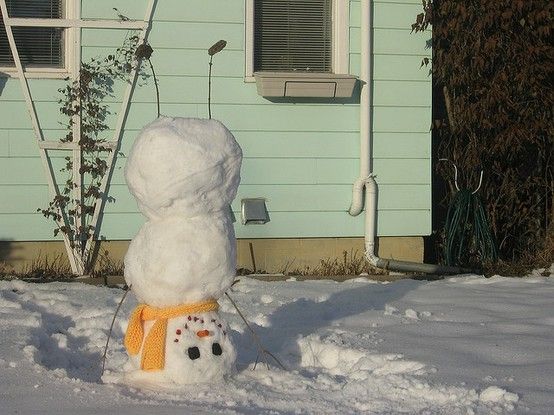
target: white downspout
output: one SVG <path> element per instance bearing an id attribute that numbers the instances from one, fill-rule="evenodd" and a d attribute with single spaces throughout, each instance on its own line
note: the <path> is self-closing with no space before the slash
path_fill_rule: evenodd
<path id="1" fill-rule="evenodd" d="M 353 185 L 352 203 L 349 209 L 349 215 L 356 216 L 363 212 L 364 202 L 364 189 L 366 206 L 365 219 L 365 255 L 370 264 L 376 267 L 390 270 L 414 272 L 434 273 L 438 274 L 472 272 L 472 270 L 460 268 L 393 260 L 386 260 L 377 256 L 375 252 L 376 223 L 377 213 L 377 185 L 372 169 L 372 161 L 373 151 L 372 144 L 371 111 L 372 78 L 371 67 L 372 57 L 371 0 L 361 0 L 361 42 L 360 93 L 360 175 Z"/>
<path id="2" fill-rule="evenodd" d="M 371 111 L 370 107 L 371 91 L 371 53 L 370 0 L 361 0 L 361 63 L 359 80 L 360 86 L 360 169 L 359 178 L 354 182 L 353 189 L 352 203 L 349 211 L 350 215 L 355 216 L 359 215 L 363 211 L 364 201 L 363 199 L 366 182 L 371 176 L 371 172 L 372 168 L 371 163 L 372 154 L 371 141 Z"/>
<path id="3" fill-rule="evenodd" d="M 373 172 L 372 157 L 373 159 L 372 136 L 372 111 L 371 107 L 372 85 L 372 70 L 371 66 L 372 60 L 371 0 L 361 0 L 361 56 L 360 79 L 362 85 L 361 89 L 360 104 L 360 176 L 357 182 L 363 182 L 362 194 L 365 187 L 366 204 L 365 221 L 365 254 L 367 259 L 373 266 L 377 266 L 378 257 L 375 254 L 376 221 L 377 207 L 377 185 Z M 362 202 L 363 207 L 363 199 L 361 196 Z M 356 213 L 351 211 L 351 214 Z"/>
<path id="4" fill-rule="evenodd" d="M 376 227 L 375 229 L 377 186 L 372 171 L 371 108 L 372 80 L 371 67 L 372 44 L 371 33 L 371 0 L 361 0 L 361 63 L 359 80 L 360 84 L 360 169 L 359 178 L 353 183 L 353 190 L 352 203 L 349 210 L 349 215 L 356 216 L 362 212 L 364 205 L 364 189 L 367 197 L 366 204 L 365 245 L 366 257 L 374 256 Z"/>

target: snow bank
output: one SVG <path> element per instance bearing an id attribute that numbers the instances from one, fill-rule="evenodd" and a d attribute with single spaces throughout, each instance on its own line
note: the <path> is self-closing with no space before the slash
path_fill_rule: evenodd
<path id="1" fill-rule="evenodd" d="M 27 284 L 20 282 L 0 282 L 0 376 L 2 383 L 0 413 L 83 414 L 213 414 L 217 413 L 236 414 L 504 414 L 508 413 L 549 414 L 554 403 L 554 360 L 550 349 L 554 339 L 554 280 L 547 278 L 514 279 L 467 276 L 432 282 L 406 281 L 384 284 L 359 280 L 340 283 L 325 281 L 260 282 L 243 278 L 231 294 L 247 317 L 258 322 L 252 324 L 265 346 L 279 357 L 289 370 L 283 371 L 273 366 L 269 369 L 261 362 L 253 369 L 257 352 L 237 313 L 228 301 L 222 299 L 220 313 L 229 323 L 238 354 L 238 373 L 219 384 L 187 385 L 179 392 L 149 393 L 108 382 L 113 371 L 126 361 L 122 338 L 128 314 L 135 304 L 133 299 L 127 300 L 116 322 L 108 354 L 107 371 L 103 382 L 100 377 L 101 357 L 112 315 L 122 294 L 122 290 L 71 284 Z"/>

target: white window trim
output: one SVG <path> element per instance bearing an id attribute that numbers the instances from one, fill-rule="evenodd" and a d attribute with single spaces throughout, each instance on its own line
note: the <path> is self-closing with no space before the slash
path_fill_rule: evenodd
<path id="1" fill-rule="evenodd" d="M 349 0 L 333 0 L 333 14 L 332 19 L 333 29 L 332 46 L 333 50 L 332 63 L 332 73 L 337 74 L 349 74 L 349 68 Z M 254 62 L 254 0 L 245 0 L 245 78 L 245 82 L 256 82 L 253 74 Z"/>
<path id="2" fill-rule="evenodd" d="M 71 26 L 66 28 L 63 39 L 64 45 L 64 68 L 34 68 L 32 67 L 24 68 L 25 72 L 27 78 L 36 78 L 63 79 L 69 77 L 72 73 L 72 69 L 75 65 L 74 58 L 74 43 L 78 36 L 77 31 L 81 29 L 76 26 Z M 76 16 L 76 11 L 78 8 L 75 2 L 81 0 L 64 0 L 64 13 L 63 18 L 73 20 L 77 19 L 81 16 Z M 4 67 L 0 66 L 0 71 L 2 75 L 6 75 L 11 78 L 17 78 L 18 76 L 16 67 Z"/>

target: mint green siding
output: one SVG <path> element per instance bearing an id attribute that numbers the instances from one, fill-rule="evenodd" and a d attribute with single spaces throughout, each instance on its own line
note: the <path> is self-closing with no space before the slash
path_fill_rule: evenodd
<path id="1" fill-rule="evenodd" d="M 359 176 L 359 107 L 357 98 L 338 100 L 269 100 L 257 95 L 255 83 L 245 82 L 244 0 L 160 0 L 155 11 L 155 18 L 149 40 L 155 51 L 153 58 L 159 80 L 163 114 L 171 116 L 207 117 L 207 47 L 220 39 L 227 39 L 228 47 L 214 58 L 212 115 L 226 124 L 242 146 L 244 154 L 242 181 L 233 209 L 237 218 L 237 237 L 320 237 L 361 236 L 364 232 L 363 215 L 354 218 L 347 214 L 353 181 Z M 394 0 L 373 2 L 373 46 L 374 50 L 373 103 L 374 170 L 379 188 L 378 234 L 392 236 L 427 235 L 431 231 L 431 178 L 430 155 L 431 85 L 427 69 L 420 67 L 421 58 L 430 54 L 425 48 L 426 36 L 410 34 L 410 26 L 420 7 L 420 1 Z M 35 210 L 48 204 L 48 189 L 18 79 L 2 79 L 0 102 L 0 240 L 52 240 L 52 224 Z M 106 239 L 131 239 L 144 221 L 125 185 L 122 172 L 126 157 L 121 156 L 118 160 L 109 193 L 116 201 L 107 205 L 101 232 Z M 65 84 L 62 80 L 32 79 L 30 84 L 46 139 L 57 139 L 64 133 L 57 103 L 57 89 Z M 141 126 L 155 118 L 155 92 L 151 80 L 142 80 L 134 91 L 121 150 L 126 155 Z M 115 18 L 113 6 L 131 18 L 143 19 L 146 0 L 82 0 L 82 13 L 84 18 Z M 105 55 L 121 45 L 126 31 L 84 29 L 82 33 L 83 59 Z M 265 197 L 272 221 L 262 226 L 245 226 L 240 223 L 240 198 Z M 351 0 L 350 4 L 349 53 L 350 74 L 358 74 L 360 65 L 360 1 Z M 113 113 L 108 122 L 114 126 L 123 85 L 116 85 L 114 97 L 109 99 Z M 65 153 L 52 151 L 54 165 L 59 171 Z"/>

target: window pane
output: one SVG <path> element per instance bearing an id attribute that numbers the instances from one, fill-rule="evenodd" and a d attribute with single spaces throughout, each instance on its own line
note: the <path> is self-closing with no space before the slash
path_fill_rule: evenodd
<path id="1" fill-rule="evenodd" d="M 60 68 L 64 66 L 63 47 L 63 29 L 59 28 L 11 27 L 22 63 L 28 66 L 39 66 Z M 63 18 L 63 0 L 7 0 L 6 4 L 10 17 L 31 18 Z M 15 66 L 11 53 L 4 25 L 0 19 L 0 66 Z"/>
<path id="2" fill-rule="evenodd" d="M 254 5 L 254 71 L 298 71 L 331 72 L 332 60 L 332 0 L 255 0 Z"/>

